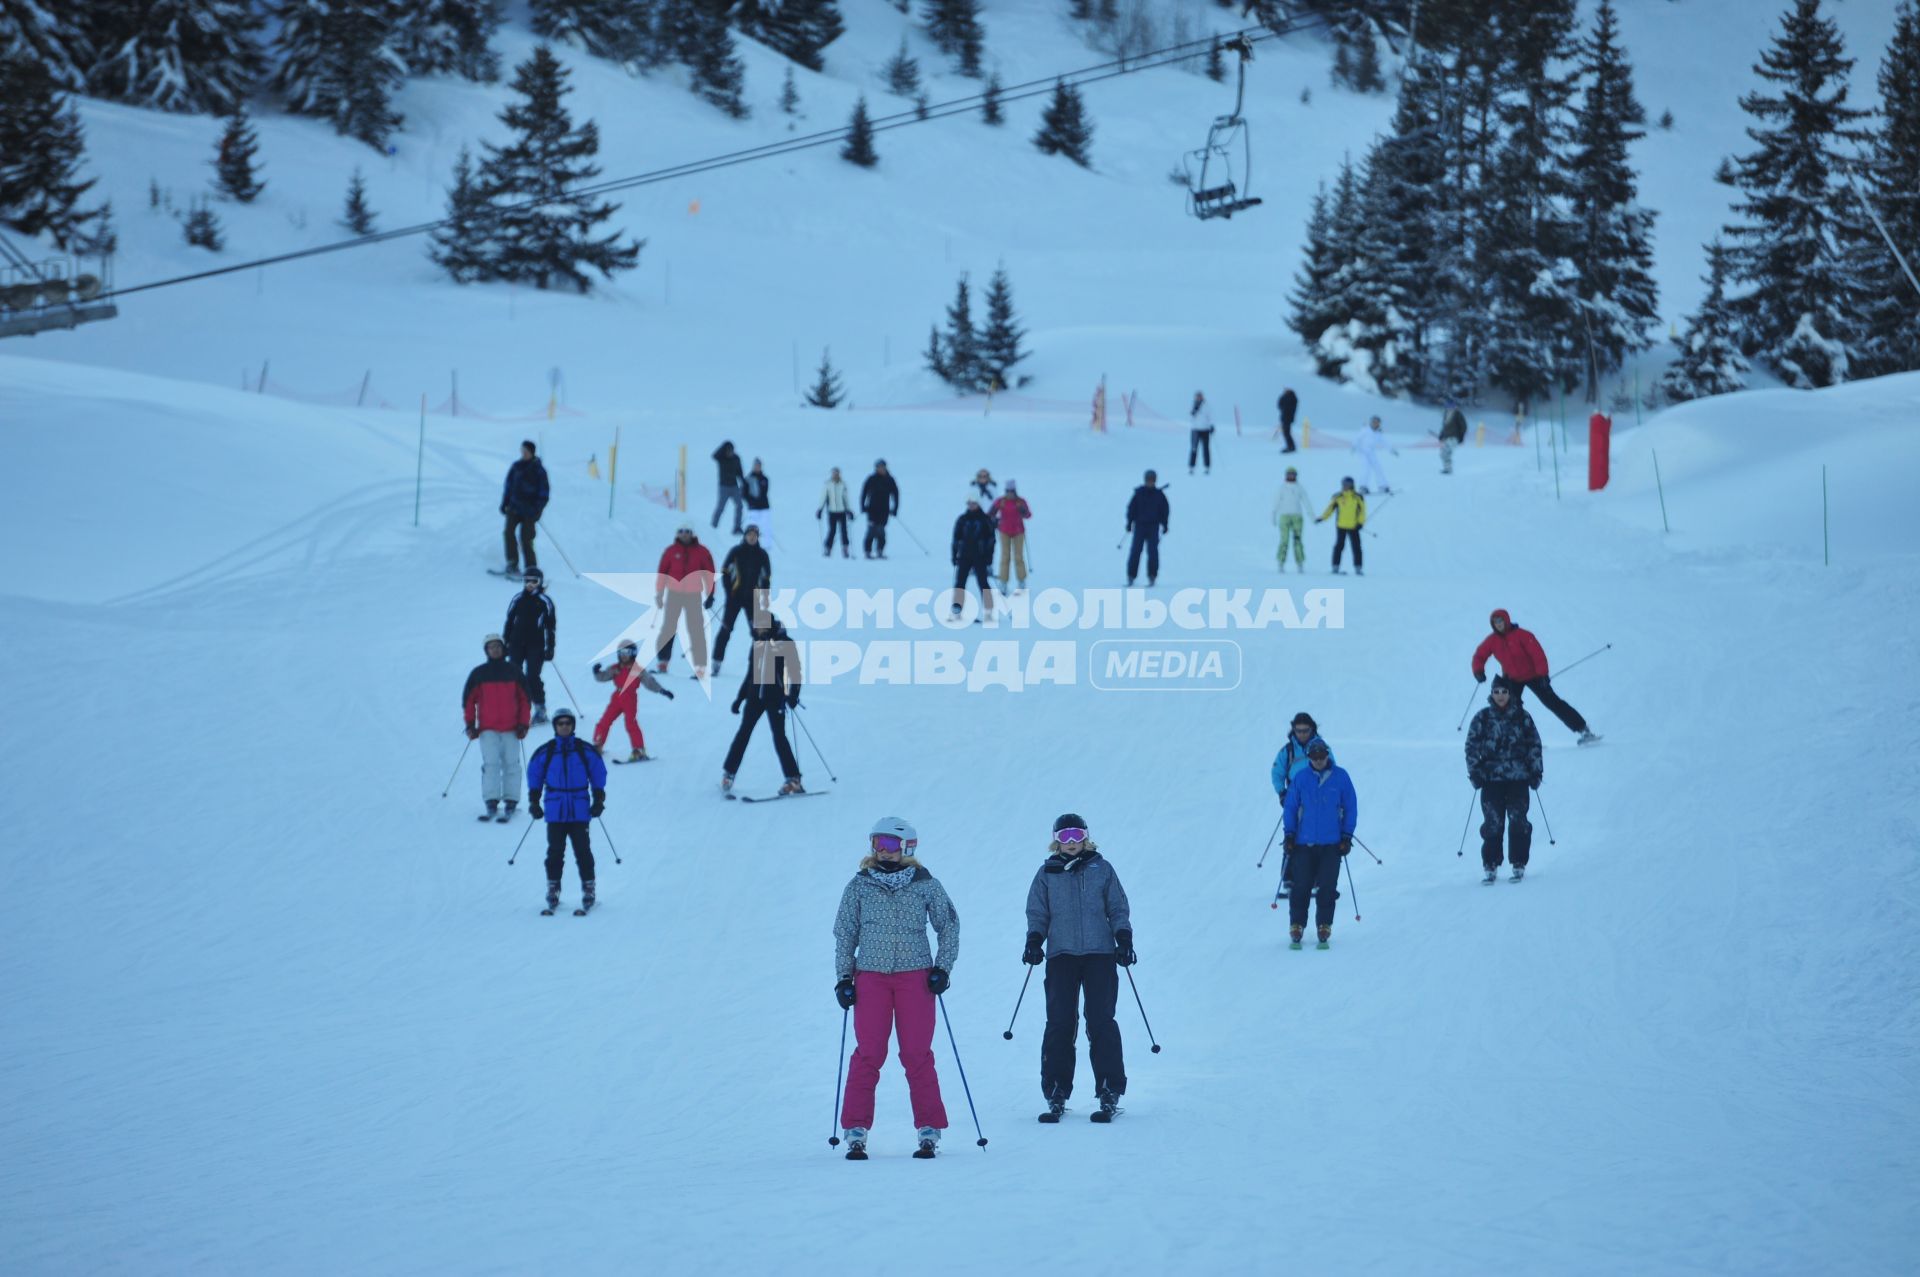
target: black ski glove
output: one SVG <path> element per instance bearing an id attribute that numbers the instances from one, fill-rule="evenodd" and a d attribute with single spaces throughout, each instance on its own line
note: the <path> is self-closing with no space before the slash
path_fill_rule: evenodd
<path id="1" fill-rule="evenodd" d="M 1353 840 L 1351 835 L 1343 835 L 1340 840 L 1339 845 L 1339 853 L 1343 858 L 1352 850 Z"/>
<path id="2" fill-rule="evenodd" d="M 800 695 L 797 689 L 790 690 L 786 698 L 786 704 L 791 709 L 800 707 Z"/>
<path id="3" fill-rule="evenodd" d="M 1043 937 L 1041 933 L 1031 932 L 1027 934 L 1022 960 L 1025 964 L 1032 966 L 1040 965 L 1044 962 Z"/>
<path id="4" fill-rule="evenodd" d="M 592 665 L 592 671 L 596 676 L 602 671 L 602 664 L 597 662 Z"/>
<path id="5" fill-rule="evenodd" d="M 1130 967 L 1138 961 L 1132 943 L 1132 933 L 1129 929 L 1115 932 L 1115 955 L 1117 964 L 1123 967 Z"/>
<path id="6" fill-rule="evenodd" d="M 844 1009 L 852 1008 L 856 1001 L 856 989 L 854 980 L 850 978 L 843 978 L 834 986 L 834 993 L 839 1005 Z"/>
<path id="7" fill-rule="evenodd" d="M 533 819 L 544 819 L 544 810 L 539 793 L 535 792 L 529 796 L 528 810 Z"/>
<path id="8" fill-rule="evenodd" d="M 605 790 L 594 790 L 593 798 L 589 811 L 590 818 L 598 818 L 603 814 L 605 803 Z"/>
<path id="9" fill-rule="evenodd" d="M 1486 683 L 1486 675 L 1483 670 L 1475 673 L 1476 683 Z"/>
<path id="10" fill-rule="evenodd" d="M 1537 791 L 1543 782 L 1543 775 L 1536 774 L 1530 778 L 1529 785 L 1533 790 Z"/>
<path id="11" fill-rule="evenodd" d="M 732 703 L 730 709 L 732 714 L 739 715 L 741 712 L 742 703 L 740 699 L 736 698 Z"/>
<path id="12" fill-rule="evenodd" d="M 936 997 L 946 992 L 950 984 L 950 978 L 947 971 L 938 967 L 933 967 L 928 971 L 927 982 L 928 988 Z"/>
<path id="13" fill-rule="evenodd" d="M 1291 833 L 1287 833 L 1283 840 L 1283 851 L 1290 856 L 1297 848 L 1297 843 L 1296 836 Z"/>
<path id="14" fill-rule="evenodd" d="M 703 610 L 711 610 L 713 606 L 715 596 L 711 593 L 705 597 L 703 604 Z"/>
<path id="15" fill-rule="evenodd" d="M 662 694 L 666 696 L 670 700 L 675 698 L 675 694 L 670 690 L 663 687 L 660 689 Z"/>
<path id="16" fill-rule="evenodd" d="M 470 740 L 476 740 L 480 734 L 479 728 L 472 726 L 468 726 L 465 730 L 467 738 Z"/>

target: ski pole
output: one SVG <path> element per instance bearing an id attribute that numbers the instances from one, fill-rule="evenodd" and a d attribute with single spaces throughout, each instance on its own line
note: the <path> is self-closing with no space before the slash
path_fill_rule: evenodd
<path id="1" fill-rule="evenodd" d="M 981 1130 L 977 1114 L 957 1048 L 944 1002 L 944 995 L 940 995 L 939 1000 L 942 1018 L 947 1030 L 956 1068 L 961 1078 L 971 1114 L 976 1125 L 977 1145 L 984 1150 L 988 1141 Z"/>
<path id="2" fill-rule="evenodd" d="M 837 1147 L 841 1141 L 838 1134 L 840 1110 L 841 1087 L 844 1080 L 847 1026 L 851 1008 L 843 1008 L 843 1020 L 839 1054 L 836 1063 L 836 1090 L 829 1142 L 830 1147 Z"/>
<path id="3" fill-rule="evenodd" d="M 1284 869 L 1272 901 L 1269 908 L 1278 911 L 1279 903 L 1287 886 L 1287 877 Z"/>
<path id="4" fill-rule="evenodd" d="M 1128 966 L 1125 970 L 1143 1020 L 1143 1024 L 1146 1028 L 1148 1033 L 1152 1052 L 1158 1054 L 1161 1050 L 1161 1046 L 1154 1039 L 1154 1035 L 1140 999 L 1137 988 Z"/>
<path id="5" fill-rule="evenodd" d="M 1262 868 L 1265 860 L 1279 834 L 1281 827 L 1284 822 L 1284 815 L 1276 822 L 1276 826 L 1259 860 L 1256 864 L 1256 869 Z"/>
<path id="6" fill-rule="evenodd" d="M 1577 666 L 1610 649 L 1612 643 L 1608 643 L 1560 670 L 1550 672 L 1549 677 L 1560 675 Z"/>
<path id="7" fill-rule="evenodd" d="M 907 532 L 909 536 L 922 551 L 922 552 L 930 557 L 930 552 L 927 548 L 914 533 L 910 526 L 905 524 L 903 520 L 899 520 L 896 514 L 895 519 L 900 522 L 900 526 Z"/>
<path id="8" fill-rule="evenodd" d="M 1350 893 L 1353 897 L 1355 911 L 1354 920 L 1357 922 L 1361 921 L 1361 915 L 1359 911 L 1357 900 L 1357 891 L 1354 887 L 1350 861 L 1343 857 L 1348 877 Z"/>
<path id="9" fill-rule="evenodd" d="M 559 679 L 575 709 L 576 714 L 586 713 L 587 706 L 575 696 L 566 680 L 562 668 L 556 663 L 550 663 L 555 674 Z"/>
<path id="10" fill-rule="evenodd" d="M 615 847 L 602 818 L 596 817 L 608 846 L 613 853 L 617 865 L 624 863 Z"/>
<path id="11" fill-rule="evenodd" d="M 518 854 L 535 824 L 539 823 L 537 819 L 532 817 L 530 810 L 529 812 L 530 820 L 508 862 L 510 866 L 515 864 Z"/>
<path id="12" fill-rule="evenodd" d="M 572 572 L 576 579 L 580 578 L 580 574 L 560 544 L 545 527 L 543 522 L 535 521 L 541 532 L 546 534 L 553 543 L 556 550 L 560 553 L 563 560 Z"/>
<path id="13" fill-rule="evenodd" d="M 837 776 L 819 748 L 810 731 L 798 714 L 798 706 L 793 709 L 793 716 L 802 729 L 816 753 L 820 758 L 824 768 L 829 772 L 830 781 L 837 783 Z"/>
<path id="14" fill-rule="evenodd" d="M 1012 1027 L 1017 1020 L 1018 1012 L 1022 1003 L 1034 969 L 1032 966 L 1028 966 L 1025 978 L 1012 1015 L 1007 1030 L 1003 1032 L 1003 1038 L 1010 1041 L 1013 1037 Z"/>
<path id="15" fill-rule="evenodd" d="M 1365 843 L 1356 836 L 1353 841 L 1358 845 L 1378 864 L 1384 863 Z"/>
<path id="16" fill-rule="evenodd" d="M 1474 687 L 1471 691 L 1467 704 L 1456 727 L 1457 732 L 1463 730 L 1466 719 L 1472 708 L 1474 702 L 1478 695 L 1479 683 L 1477 679 Z"/>
<path id="17" fill-rule="evenodd" d="M 447 783 L 442 794 L 443 799 L 447 797 L 467 754 L 470 750 L 473 738 L 469 737 L 467 740 L 456 766 Z"/>
<path id="18" fill-rule="evenodd" d="M 1535 796 L 1535 800 L 1540 803 L 1541 814 L 1549 835 L 1549 845 L 1556 845 L 1551 828 L 1551 823 L 1543 803 L 1540 799 L 1539 791 L 1536 786 L 1533 791 Z"/>
<path id="19" fill-rule="evenodd" d="M 1478 791 L 1477 786 L 1470 796 L 1465 823 L 1464 822 L 1459 848 L 1456 853 L 1457 856 L 1464 856 L 1464 845 L 1470 824 L 1474 804 Z"/>

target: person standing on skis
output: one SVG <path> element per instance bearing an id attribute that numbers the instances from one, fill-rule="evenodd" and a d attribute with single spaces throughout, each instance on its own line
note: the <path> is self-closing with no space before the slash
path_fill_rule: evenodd
<path id="1" fill-rule="evenodd" d="M 966 491 L 964 512 L 955 520 L 949 556 L 956 573 L 949 617 L 957 618 L 962 615 L 967 596 L 965 586 L 970 575 L 976 580 L 979 590 L 983 617 L 990 620 L 993 615 L 993 595 L 989 583 L 995 539 L 995 524 L 981 507 L 981 497 L 972 485 Z"/>
<path id="2" fill-rule="evenodd" d="M 520 674 L 533 703 L 532 725 L 547 723 L 542 674 L 543 665 L 554 658 L 557 629 L 557 612 L 551 599 L 544 591 L 544 576 L 537 567 L 529 567 L 524 575 L 522 591 L 513 598 L 507 611 L 503 631 L 508 661 Z"/>
<path id="3" fill-rule="evenodd" d="M 1290 542 L 1298 571 L 1305 573 L 1303 531 L 1308 499 L 1305 489 L 1298 481 L 1298 470 L 1292 466 L 1287 468 L 1284 483 L 1276 495 L 1273 509 L 1275 522 L 1279 530 L 1279 544 L 1277 555 L 1280 570 L 1284 573 Z"/>
<path id="4" fill-rule="evenodd" d="M 1284 435 L 1285 445 L 1282 453 L 1291 453 L 1298 450 L 1293 437 L 1292 428 L 1298 410 L 1298 397 L 1292 387 L 1284 388 L 1278 400 L 1278 407 L 1280 419 L 1279 432 Z"/>
<path id="5" fill-rule="evenodd" d="M 1214 419 L 1203 392 L 1196 390 L 1190 411 L 1189 475 L 1194 473 L 1196 459 L 1203 456 L 1206 473 L 1210 474 L 1211 462 L 1211 438 L 1215 428 Z"/>
<path id="6" fill-rule="evenodd" d="M 632 748 L 627 762 L 647 761 L 644 736 L 637 719 L 637 698 L 640 687 L 673 700 L 674 694 L 661 685 L 639 661 L 639 646 L 630 639 L 620 642 L 617 651 L 617 664 L 611 669 L 597 663 L 591 668 L 596 681 L 614 683 L 614 689 L 607 706 L 595 728 L 592 744 L 597 753 L 603 750 L 612 727 L 617 719 L 624 719 Z"/>
<path id="7" fill-rule="evenodd" d="M 1363 431 L 1353 445 L 1353 450 L 1361 455 L 1363 469 L 1368 481 L 1367 491 L 1376 486 L 1380 492 L 1387 494 L 1392 492 L 1380 460 L 1380 454 L 1385 451 L 1397 457 L 1397 449 L 1392 448 L 1383 432 L 1381 419 L 1378 415 L 1371 417 L 1367 430 Z"/>
<path id="8" fill-rule="evenodd" d="M 1512 623 L 1509 611 L 1497 607 L 1489 616 L 1492 631 L 1476 648 L 1470 665 L 1477 682 L 1486 682 L 1485 666 L 1489 658 L 1498 660 L 1502 671 L 1511 683 L 1516 704 L 1520 703 L 1523 689 L 1534 691 L 1543 705 L 1570 729 L 1578 734 L 1578 744 L 1585 745 L 1600 740 L 1580 713 L 1556 694 L 1550 684 L 1548 661 L 1538 640 L 1531 632 Z"/>
<path id="9" fill-rule="evenodd" d="M 604 812 L 607 768 L 598 751 L 575 736 L 576 719 L 571 709 L 561 708 L 553 714 L 554 738 L 534 751 L 526 772 L 530 816 L 547 823 L 547 878 L 546 913 L 557 908 L 567 844 L 571 842 L 582 888 L 582 911 L 591 909 L 595 901 L 595 868 L 590 842 L 589 822 Z"/>
<path id="10" fill-rule="evenodd" d="M 1483 819 L 1481 828 L 1484 883 L 1493 884 L 1502 861 L 1502 836 L 1505 832 L 1512 881 L 1521 881 L 1530 860 L 1531 827 L 1527 817 L 1530 789 L 1537 789 L 1543 780 L 1543 751 L 1536 725 L 1521 705 L 1509 679 L 1504 675 L 1495 677 L 1487 706 L 1474 715 L 1464 747 L 1470 781 L 1479 793 Z"/>
<path id="11" fill-rule="evenodd" d="M 685 618 L 688 636 L 687 651 L 696 678 L 705 678 L 707 662 L 704 607 L 711 607 L 715 580 L 713 559 L 706 546 L 700 543 L 691 521 L 681 520 L 673 542 L 663 552 L 657 568 L 654 605 L 662 614 L 656 647 L 656 672 L 666 673 L 681 618 Z"/>
<path id="12" fill-rule="evenodd" d="M 890 473 L 884 459 L 878 459 L 872 474 L 864 481 L 860 499 L 860 509 L 869 521 L 863 539 L 863 552 L 866 558 L 886 558 L 886 525 L 889 519 L 898 515 L 900 504 L 900 495 L 897 483 Z"/>
<path id="13" fill-rule="evenodd" d="M 742 532 L 742 502 L 743 472 L 741 460 L 731 441 L 723 441 L 712 455 L 718 470 L 718 497 L 711 524 L 714 529 L 719 529 L 722 513 L 730 502 L 733 508 L 732 533 L 737 536 Z"/>
<path id="14" fill-rule="evenodd" d="M 537 456 L 535 442 L 522 441 L 520 459 L 511 465 L 505 480 L 500 510 L 505 519 L 503 536 L 506 562 L 506 575 L 518 575 L 522 558 L 528 570 L 537 568 L 534 540 L 539 521 L 549 500 L 550 492 L 548 477 L 543 465 Z"/>
<path id="15" fill-rule="evenodd" d="M 1363 557 L 1361 537 L 1366 519 L 1366 497 L 1355 489 L 1355 480 L 1351 477 L 1344 477 L 1340 491 L 1335 494 L 1322 514 L 1315 519 L 1316 524 L 1337 513 L 1336 525 L 1337 533 L 1332 559 L 1332 569 L 1335 574 L 1341 574 L 1342 547 L 1351 542 L 1355 575 L 1363 575 Z"/>
<path id="16" fill-rule="evenodd" d="M 767 719 L 785 781 L 778 793 L 785 796 L 804 792 L 801 774 L 785 729 L 786 712 L 799 706 L 803 677 L 797 645 L 778 620 L 769 614 L 757 614 L 751 617 L 753 639 L 747 672 L 732 703 L 731 712 L 743 718 L 723 762 L 722 792 L 729 795 L 755 726 L 763 716 Z"/>
<path id="17" fill-rule="evenodd" d="M 1357 822 L 1357 798 L 1348 772 L 1334 764 L 1327 743 L 1318 740 L 1307 748 L 1309 767 L 1290 784 L 1283 804 L 1284 848 L 1292 874 L 1289 895 L 1291 948 L 1301 948 L 1310 896 L 1317 899 L 1316 917 L 1319 948 L 1328 949 L 1338 894 L 1337 885 L 1341 862 L 1350 851 Z"/>
<path id="18" fill-rule="evenodd" d="M 1089 1056 L 1099 1105 L 1090 1120 L 1104 1123 L 1120 1112 L 1119 1101 L 1127 1089 L 1121 1034 L 1115 1019 L 1120 967 L 1135 964 L 1129 901 L 1117 875 L 1090 838 L 1084 819 L 1067 812 L 1055 819 L 1048 857 L 1033 878 L 1026 904 L 1027 935 L 1022 961 L 1035 966 L 1045 963 L 1046 1024 L 1041 1051 L 1041 1086 L 1047 1107 L 1038 1120 L 1057 1124 L 1072 1092 L 1076 1066 L 1076 1036 L 1083 1000 Z"/>
<path id="19" fill-rule="evenodd" d="M 827 528 L 823 555 L 830 557 L 837 532 L 843 557 L 850 558 L 848 526 L 851 513 L 848 489 L 842 478 L 840 468 L 833 467 L 823 489 L 820 503 L 816 511 L 816 518 L 827 517 Z"/>
<path id="20" fill-rule="evenodd" d="M 763 539 L 771 538 L 770 480 L 764 471 L 762 459 L 756 457 L 742 481 L 742 491 L 747 509 L 745 517 L 747 526 L 759 528 Z"/>
<path id="21" fill-rule="evenodd" d="M 1134 490 L 1126 511 L 1126 530 L 1133 537 L 1127 561 L 1127 586 L 1134 586 L 1144 548 L 1146 556 L 1148 587 L 1154 586 L 1159 570 L 1159 538 L 1169 531 L 1170 506 L 1164 491 L 1157 487 L 1157 476 L 1154 470 L 1144 472 L 1144 482 Z"/>
<path id="22" fill-rule="evenodd" d="M 1317 723 L 1309 713 L 1302 711 L 1293 716 L 1288 736 L 1276 756 L 1270 772 L 1271 782 L 1283 807 L 1291 784 L 1309 765 L 1309 751 L 1317 744 L 1324 747 L 1326 743 L 1318 732 Z M 1290 891 L 1290 849 L 1284 844 L 1278 898 L 1286 898 Z"/>
<path id="23" fill-rule="evenodd" d="M 512 818 L 519 798 L 521 782 L 520 745 L 528 731 L 531 700 L 520 675 L 506 659 L 506 646 L 500 634 L 488 634 L 482 642 L 486 661 L 469 672 L 462 695 L 464 725 L 468 739 L 482 742 L 482 780 L 485 811 L 478 819 L 505 823 Z"/>
<path id="24" fill-rule="evenodd" d="M 999 539 L 998 581 L 1001 594 L 1009 593 L 1009 570 L 1011 566 L 1019 589 L 1024 590 L 1027 573 L 1025 547 L 1025 522 L 1031 518 L 1031 506 L 1018 494 L 1016 480 L 1009 478 L 1006 483 L 1004 494 L 992 502 L 988 515 L 995 520 Z"/>
<path id="25" fill-rule="evenodd" d="M 944 888 L 917 859 L 917 831 L 904 819 L 888 816 L 877 821 L 869 834 L 868 851 L 845 890 L 834 922 L 836 1001 L 853 1015 L 856 1043 L 846 1076 L 845 1098 L 840 1115 L 849 1160 L 867 1160 L 867 1143 L 874 1116 L 875 1092 L 891 1036 L 898 1033 L 900 1062 L 906 1072 L 918 1142 L 914 1158 L 931 1159 L 948 1124 L 932 1050 L 937 998 L 947 990 L 958 949 L 960 921 Z M 938 941 L 937 953 L 927 943 L 929 926 Z"/>
<path id="26" fill-rule="evenodd" d="M 1443 474 L 1451 474 L 1453 470 L 1453 450 L 1465 441 L 1467 429 L 1467 419 L 1455 400 L 1449 398 L 1441 429 L 1438 433 Z"/>
<path id="27" fill-rule="evenodd" d="M 723 562 L 720 579 L 725 591 L 721 622 L 715 637 L 712 655 L 712 674 L 719 676 L 733 626 L 744 611 L 749 615 L 749 624 L 756 608 L 766 606 L 762 592 L 771 588 L 771 560 L 763 546 L 759 527 L 749 523 L 740 543 L 731 549 Z"/>

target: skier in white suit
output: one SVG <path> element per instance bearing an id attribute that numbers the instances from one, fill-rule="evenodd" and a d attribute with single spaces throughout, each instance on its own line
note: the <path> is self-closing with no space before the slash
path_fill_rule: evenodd
<path id="1" fill-rule="evenodd" d="M 1370 418 L 1369 426 L 1354 443 L 1353 450 L 1361 455 L 1364 482 L 1360 485 L 1363 492 L 1375 490 L 1390 494 L 1392 490 L 1380 461 L 1380 452 L 1385 451 L 1397 456 L 1397 449 L 1393 449 L 1384 435 L 1380 416 Z"/>

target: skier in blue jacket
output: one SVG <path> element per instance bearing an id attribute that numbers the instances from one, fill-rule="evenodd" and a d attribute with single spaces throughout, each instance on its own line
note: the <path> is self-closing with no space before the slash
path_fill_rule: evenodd
<path id="1" fill-rule="evenodd" d="M 563 708 L 552 712 L 554 738 L 534 751 L 526 770 L 530 816 L 547 821 L 547 912 L 557 907 L 567 844 L 571 840 L 583 893 L 581 909 L 590 909 L 595 901 L 595 865 L 590 845 L 589 822 L 604 811 L 607 770 L 601 755 L 590 743 L 575 737 L 576 719 L 572 710 Z"/>
<path id="2" fill-rule="evenodd" d="M 1293 717 L 1288 738 L 1276 756 L 1271 771 L 1271 782 L 1283 806 L 1290 783 L 1308 766 L 1308 754 L 1314 743 L 1326 744 L 1318 733 L 1317 723 L 1309 713 L 1302 711 Z M 1284 846 L 1279 897 L 1286 898 L 1290 889 L 1290 853 Z"/>
<path id="3" fill-rule="evenodd" d="M 1329 948 L 1341 860 L 1349 853 L 1357 821 L 1357 798 L 1349 774 L 1334 764 L 1325 741 L 1315 741 L 1307 748 L 1309 767 L 1290 785 L 1284 804 L 1285 845 L 1291 870 L 1290 913 L 1291 948 L 1300 948 L 1305 927 L 1309 892 L 1317 890 L 1318 948 Z"/>

